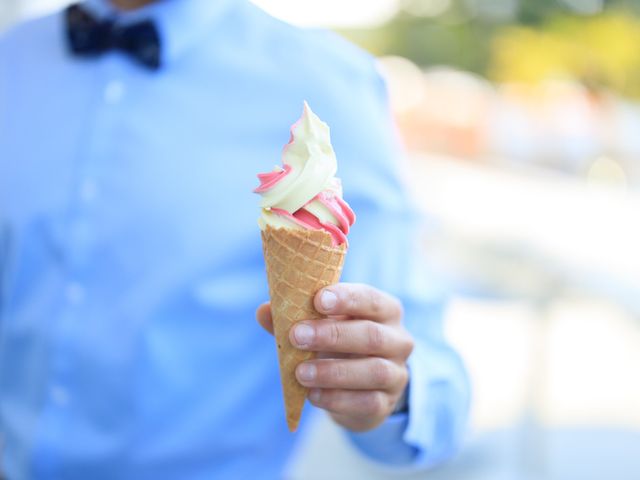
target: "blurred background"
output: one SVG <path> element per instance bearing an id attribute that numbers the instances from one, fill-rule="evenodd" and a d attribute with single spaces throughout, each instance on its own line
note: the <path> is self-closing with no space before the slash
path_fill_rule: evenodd
<path id="1" fill-rule="evenodd" d="M 332 28 L 377 56 L 388 85 L 392 108 L 407 150 L 407 182 L 430 222 L 423 240 L 428 259 L 454 295 L 447 316 L 447 335 L 464 357 L 473 383 L 474 397 L 469 438 L 463 450 L 450 464 L 425 474 L 391 474 L 359 457 L 332 424 L 322 417 L 310 430 L 289 470 L 292 479 L 414 478 L 470 480 L 500 479 L 623 480 L 640 479 L 640 162 L 640 0 L 254 0 L 271 14 L 298 25 Z M 50 11 L 70 2 L 63 0 L 1 0 L 0 31 L 20 19 Z"/>

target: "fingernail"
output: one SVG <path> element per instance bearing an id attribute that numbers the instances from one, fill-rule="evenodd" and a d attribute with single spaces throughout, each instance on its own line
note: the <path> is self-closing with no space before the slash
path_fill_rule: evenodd
<path id="1" fill-rule="evenodd" d="M 297 375 L 300 381 L 312 381 L 315 379 L 317 370 L 313 364 L 303 363 L 298 366 L 297 371 Z"/>
<path id="2" fill-rule="evenodd" d="M 338 300 L 336 294 L 329 290 L 324 290 L 321 295 L 320 302 L 322 307 L 324 311 L 331 311 L 336 305 Z"/>
<path id="3" fill-rule="evenodd" d="M 306 324 L 300 324 L 295 327 L 294 333 L 294 337 L 297 345 L 302 347 L 310 345 L 313 341 L 315 336 L 315 332 L 314 328 Z"/>
<path id="4" fill-rule="evenodd" d="M 311 389 L 308 394 L 308 399 L 312 402 L 319 402 L 321 397 L 321 390 L 319 389 Z"/>

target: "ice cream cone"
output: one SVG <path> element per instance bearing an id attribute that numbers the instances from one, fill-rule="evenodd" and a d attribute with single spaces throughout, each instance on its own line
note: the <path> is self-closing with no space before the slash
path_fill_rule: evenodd
<path id="1" fill-rule="evenodd" d="M 331 235 L 321 230 L 278 228 L 268 226 L 262 231 L 263 247 L 270 293 L 272 315 L 284 396 L 287 423 L 290 431 L 296 431 L 308 390 L 297 382 L 295 375 L 295 370 L 298 364 L 313 357 L 313 353 L 295 348 L 289 341 L 289 332 L 292 326 L 299 321 L 323 317 L 314 308 L 313 300 L 315 295 L 321 288 L 338 282 L 341 272 L 346 251 L 346 245 L 333 246 Z"/>

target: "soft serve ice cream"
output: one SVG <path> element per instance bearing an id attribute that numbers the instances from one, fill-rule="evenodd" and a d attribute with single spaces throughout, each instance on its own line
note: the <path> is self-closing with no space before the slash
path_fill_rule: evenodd
<path id="1" fill-rule="evenodd" d="M 262 196 L 261 203 L 262 212 L 258 222 L 263 231 L 269 226 L 276 228 L 322 230 L 331 235 L 334 246 L 347 245 L 346 236 L 355 220 L 355 215 L 349 206 L 342 198 L 342 190 L 340 180 L 335 177 L 337 166 L 336 156 L 331 145 L 328 125 L 320 120 L 305 101 L 302 117 L 291 127 L 291 135 L 289 143 L 284 147 L 282 158 L 283 167 L 278 166 L 271 172 L 258 175 L 260 186 L 254 191 Z"/>

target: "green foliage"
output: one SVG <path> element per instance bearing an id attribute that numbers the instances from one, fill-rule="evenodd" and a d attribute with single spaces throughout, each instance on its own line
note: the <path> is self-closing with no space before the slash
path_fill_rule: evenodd
<path id="1" fill-rule="evenodd" d="M 508 0 L 403 0 L 398 14 L 384 26 L 363 30 L 341 30 L 342 34 L 378 55 L 399 55 L 410 59 L 421 66 L 446 65 L 480 74 L 499 80 L 539 81 L 546 75 L 561 73 L 584 82 L 591 86 L 613 88 L 627 95 L 640 96 L 640 75 L 635 56 L 628 47 L 633 44 L 639 52 L 636 33 L 640 26 L 640 0 L 603 0 L 604 11 L 588 16 L 579 7 L 579 0 L 512 0 L 518 3 L 513 4 Z M 495 5 L 515 8 L 503 10 L 500 15 L 491 15 L 482 2 L 491 2 Z M 446 6 L 434 16 L 419 16 L 416 12 L 435 14 L 427 9 L 431 5 Z"/>
<path id="2" fill-rule="evenodd" d="M 579 81 L 593 89 L 608 88 L 629 96 L 640 97 L 640 19 L 618 13 L 607 13 L 587 18 L 577 18 L 573 16 L 563 16 L 551 19 L 539 29 L 524 27 L 511 27 L 500 32 L 495 37 L 489 74 L 498 81 L 514 81 L 536 83 L 550 77 L 563 77 Z"/>
<path id="3" fill-rule="evenodd" d="M 520 23 L 527 25 L 539 25 L 554 15 L 570 13 L 570 9 L 566 4 L 561 1 L 555 0 L 535 0 L 531 1 L 523 1 L 519 2 L 518 14 L 517 19 Z"/>

